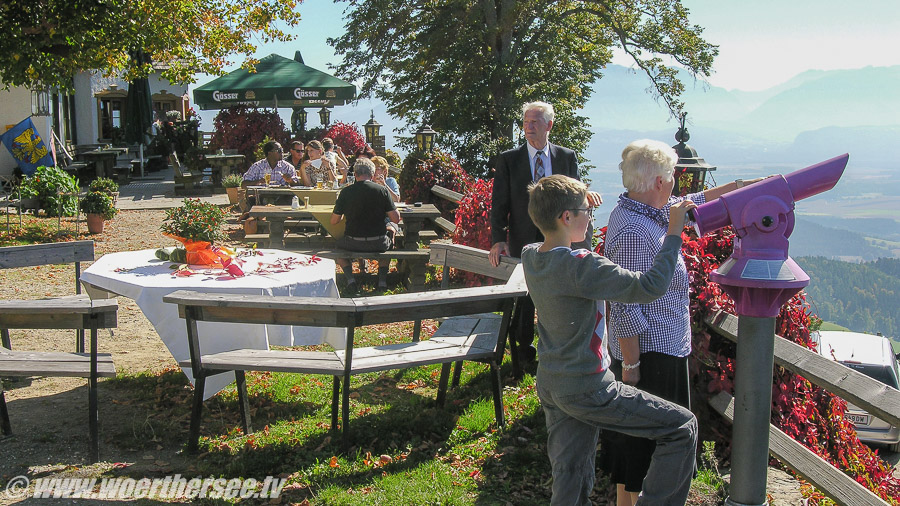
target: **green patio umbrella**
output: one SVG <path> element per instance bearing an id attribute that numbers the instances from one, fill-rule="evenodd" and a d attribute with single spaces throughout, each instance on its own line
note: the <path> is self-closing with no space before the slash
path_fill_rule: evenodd
<path id="1" fill-rule="evenodd" d="M 143 177 L 143 148 L 148 130 L 151 126 L 153 121 L 152 110 L 152 101 L 148 77 L 133 80 L 129 83 L 125 106 L 124 138 L 127 143 L 140 145 L 141 171 L 141 177 Z M 149 63 L 149 57 L 140 49 L 131 53 L 131 58 L 142 63 Z"/>
<path id="2" fill-rule="evenodd" d="M 356 86 L 331 75 L 305 65 L 298 50 L 293 60 L 274 54 L 262 58 L 256 66 L 256 73 L 241 68 L 194 89 L 194 103 L 204 110 L 221 109 L 236 105 L 247 105 L 264 108 L 320 106 L 330 106 L 343 105 L 356 97 Z"/>

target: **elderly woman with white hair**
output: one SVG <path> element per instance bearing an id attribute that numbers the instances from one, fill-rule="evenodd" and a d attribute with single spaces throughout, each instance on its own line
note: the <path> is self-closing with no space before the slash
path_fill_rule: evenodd
<path id="1" fill-rule="evenodd" d="M 666 293 L 656 301 L 645 304 L 610 303 L 609 320 L 609 346 L 612 363 L 610 368 L 619 380 L 690 409 L 688 358 L 691 352 L 691 334 L 688 291 L 689 279 L 683 259 L 679 258 L 673 279 Z M 644 272 L 650 270 L 654 257 L 659 251 L 667 231 L 670 206 L 687 198 L 698 205 L 758 180 L 738 181 L 682 197 L 674 197 L 672 193 L 675 183 L 674 168 L 678 158 L 674 150 L 662 141 L 639 140 L 631 143 L 623 150 L 619 166 L 626 192 L 622 194 L 610 215 L 603 253 L 612 261 L 626 269 Z M 655 447 L 654 441 L 610 433 L 603 436 L 601 467 L 617 485 L 617 506 L 632 505 L 636 502 Z"/>

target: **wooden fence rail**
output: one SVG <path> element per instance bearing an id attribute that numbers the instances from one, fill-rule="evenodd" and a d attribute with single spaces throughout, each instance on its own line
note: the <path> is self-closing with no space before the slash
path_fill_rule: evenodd
<path id="1" fill-rule="evenodd" d="M 900 391 L 785 339 L 775 336 L 775 365 L 781 366 L 865 410 L 895 425 L 900 425 Z M 887 504 L 865 488 L 795 441 L 775 427 L 770 425 L 769 452 L 840 505 L 853 506 L 863 506 Z M 724 312 L 718 312 L 705 320 L 714 332 L 732 341 L 737 342 L 738 317 Z M 729 421 L 733 420 L 733 403 L 730 395 L 723 393 L 709 401 L 711 405 Z"/>

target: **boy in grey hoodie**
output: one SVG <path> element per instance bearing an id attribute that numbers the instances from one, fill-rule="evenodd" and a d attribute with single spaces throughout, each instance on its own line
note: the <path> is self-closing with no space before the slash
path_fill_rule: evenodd
<path id="1" fill-rule="evenodd" d="M 589 495 L 594 483 L 596 446 L 600 428 L 654 440 L 657 444 L 637 505 L 673 505 L 685 503 L 693 473 L 697 439 L 697 422 L 693 414 L 684 408 L 617 381 L 606 367 L 601 344 L 603 325 L 597 319 L 597 306 L 604 300 L 639 303 L 651 302 L 664 294 L 671 280 L 681 247 L 681 235 L 687 210 L 696 206 L 689 200 L 671 207 L 668 233 L 651 269 L 644 274 L 625 270 L 601 256 L 584 249 L 572 250 L 571 243 L 583 241 L 593 211 L 587 204 L 585 184 L 559 174 L 541 179 L 530 188 L 529 215 L 545 237 L 544 242 L 525 246 L 521 256 L 527 286 L 538 313 L 538 348 L 537 391 L 545 414 L 548 433 L 548 452 L 553 472 L 552 505 L 590 504 Z"/>

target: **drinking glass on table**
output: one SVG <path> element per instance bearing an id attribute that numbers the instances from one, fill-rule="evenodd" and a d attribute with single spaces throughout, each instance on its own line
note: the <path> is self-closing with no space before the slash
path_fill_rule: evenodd
<path id="1" fill-rule="evenodd" d="M 270 173 L 266 173 L 264 176 L 264 181 L 266 186 L 270 185 L 271 175 Z"/>

